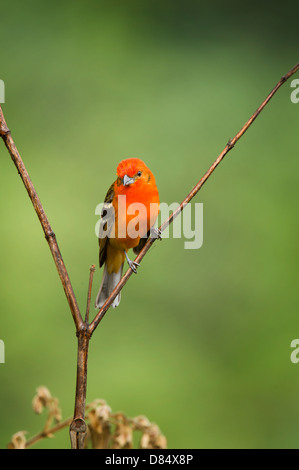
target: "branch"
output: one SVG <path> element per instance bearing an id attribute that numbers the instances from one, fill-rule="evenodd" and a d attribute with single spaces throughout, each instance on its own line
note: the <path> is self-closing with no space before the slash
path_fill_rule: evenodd
<path id="1" fill-rule="evenodd" d="M 54 233 L 36 191 L 13 140 L 9 129 L 6 123 L 1 106 L 0 107 L 0 134 L 6 146 L 24 184 L 40 222 L 53 257 L 74 321 L 78 338 L 77 373 L 74 419 L 71 425 L 70 431 L 72 447 L 75 448 L 82 447 L 86 431 L 86 426 L 84 420 L 85 399 L 86 395 L 87 364 L 88 341 L 86 338 L 86 325 L 83 321 L 69 277 Z M 86 307 L 89 308 L 89 303 Z"/>
<path id="2" fill-rule="evenodd" d="M 73 418 L 71 417 L 59 423 L 50 428 L 47 432 L 43 431 L 42 431 L 27 441 L 25 447 L 28 448 L 32 446 L 41 440 L 50 436 L 64 428 L 67 427 L 71 424 Z"/>
<path id="3" fill-rule="evenodd" d="M 50 249 L 60 277 L 69 305 L 75 324 L 77 332 L 83 327 L 83 321 L 79 309 L 72 287 L 70 280 L 57 243 L 56 238 L 33 184 L 17 149 L 5 120 L 1 106 L 0 107 L 0 134 L 21 177 L 41 224 L 48 244 Z"/>
<path id="4" fill-rule="evenodd" d="M 223 150 L 205 174 L 193 188 L 180 205 L 159 228 L 161 233 L 166 229 L 183 210 L 186 205 L 192 200 L 226 155 L 235 145 L 244 134 L 261 112 L 273 96 L 284 83 L 294 74 L 299 70 L 299 62 L 281 78 L 269 94 L 232 140 L 231 138 Z M 89 326 L 89 334 L 92 335 L 97 326 L 100 322 L 116 297 L 125 285 L 132 274 L 132 270 L 128 269 L 105 303 L 98 312 L 92 323 Z M 142 250 L 137 257 L 135 261 L 140 264 L 142 260 L 156 239 L 157 238 L 150 238 L 147 242 Z"/>

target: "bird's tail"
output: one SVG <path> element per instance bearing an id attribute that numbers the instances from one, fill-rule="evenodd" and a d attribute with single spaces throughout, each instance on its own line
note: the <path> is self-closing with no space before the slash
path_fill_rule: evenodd
<path id="1" fill-rule="evenodd" d="M 120 280 L 122 276 L 123 266 L 123 262 L 118 272 L 116 273 L 113 272 L 109 274 L 108 272 L 106 262 L 104 268 L 103 276 L 100 288 L 96 298 L 95 304 L 95 308 L 101 308 L 104 304 Z M 120 302 L 121 296 L 120 292 L 113 301 L 112 306 L 114 308 L 118 306 Z"/>

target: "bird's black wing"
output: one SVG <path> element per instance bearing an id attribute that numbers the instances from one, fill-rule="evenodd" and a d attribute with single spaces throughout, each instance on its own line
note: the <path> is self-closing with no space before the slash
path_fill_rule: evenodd
<path id="1" fill-rule="evenodd" d="M 139 244 L 135 247 L 133 249 L 134 254 L 138 255 L 145 245 L 150 235 L 150 230 L 146 233 L 148 234 L 144 237 L 140 238 Z"/>
<path id="2" fill-rule="evenodd" d="M 99 232 L 99 261 L 100 267 L 103 265 L 106 259 L 107 247 L 109 236 L 113 227 L 115 219 L 115 216 L 113 204 L 112 204 L 114 196 L 114 182 L 110 187 L 106 195 L 104 202 L 103 208 L 101 214 L 101 218 Z"/>

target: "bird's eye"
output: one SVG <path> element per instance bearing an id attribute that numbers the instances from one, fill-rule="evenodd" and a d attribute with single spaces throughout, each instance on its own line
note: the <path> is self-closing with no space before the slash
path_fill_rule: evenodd
<path id="1" fill-rule="evenodd" d="M 142 173 L 141 171 L 138 171 L 137 176 L 140 177 Z"/>

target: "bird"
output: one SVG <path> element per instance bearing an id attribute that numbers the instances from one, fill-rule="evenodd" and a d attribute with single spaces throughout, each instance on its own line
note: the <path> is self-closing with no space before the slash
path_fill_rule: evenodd
<path id="1" fill-rule="evenodd" d="M 95 302 L 95 308 L 101 308 L 104 304 L 122 277 L 124 263 L 126 259 L 130 268 L 136 274 L 139 264 L 129 259 L 128 250 L 133 249 L 134 254 L 138 255 L 144 246 L 152 231 L 153 236 L 161 238 L 159 229 L 153 228 L 159 214 L 159 194 L 154 175 L 142 160 L 138 158 L 127 158 L 119 163 L 116 170 L 117 178 L 110 187 L 106 195 L 101 213 L 99 232 L 99 264 L 100 268 L 104 265 L 102 281 Z M 119 293 L 111 304 L 114 309 L 120 302 L 121 294 Z"/>

